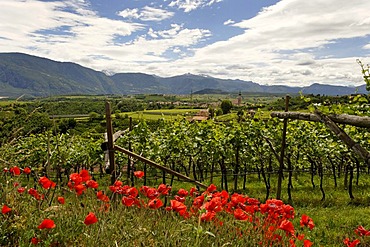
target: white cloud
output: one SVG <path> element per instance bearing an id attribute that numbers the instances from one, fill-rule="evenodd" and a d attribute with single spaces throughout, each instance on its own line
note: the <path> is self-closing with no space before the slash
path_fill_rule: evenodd
<path id="1" fill-rule="evenodd" d="M 370 0 L 356 0 L 356 4 L 346 0 L 313 0 L 309 1 L 293 0 L 281 0 L 276 4 L 262 10 L 256 17 L 236 23 L 230 19 L 224 23 L 226 29 L 231 26 L 240 28 L 244 33 L 209 45 L 205 42 L 213 34 L 205 28 L 191 28 L 171 20 L 172 26 L 165 28 L 155 25 L 147 26 L 131 21 L 135 20 L 158 21 L 174 17 L 174 13 L 165 10 L 149 7 L 121 10 L 120 15 L 130 21 L 108 19 L 100 16 L 98 12 L 93 11 L 88 1 L 71 0 L 59 1 L 15 0 L 0 0 L 0 52 L 17 51 L 50 58 L 59 61 L 72 61 L 97 70 L 107 70 L 117 72 L 142 72 L 166 76 L 188 73 L 208 74 L 215 77 L 250 80 L 265 84 L 305 85 L 317 82 L 333 84 L 363 84 L 361 72 L 356 61 L 357 57 L 367 64 L 370 59 L 369 54 L 358 57 L 347 54 L 341 57 L 327 48 L 333 43 L 346 43 L 349 48 L 353 48 L 351 42 L 353 38 L 370 36 L 370 18 L 367 11 L 370 7 Z M 171 6 L 179 8 L 186 12 L 221 2 L 216 0 L 168 0 Z M 359 48 L 366 52 L 370 49 L 369 40 Z"/>
<path id="2" fill-rule="evenodd" d="M 184 12 L 190 12 L 196 9 L 206 6 L 210 6 L 216 3 L 221 2 L 223 1 L 221 0 L 173 0 L 175 1 L 171 1 L 169 5 L 171 7 L 177 7 L 184 10 Z"/>
<path id="3" fill-rule="evenodd" d="M 141 11 L 137 8 L 133 9 L 126 9 L 122 11 L 119 12 L 118 15 L 123 17 L 124 18 L 135 19 L 139 19 L 143 21 L 161 21 L 172 17 L 174 14 L 173 12 L 167 11 L 163 9 L 153 8 L 154 7 L 145 6 Z"/>
<path id="4" fill-rule="evenodd" d="M 186 68 L 186 64 L 191 64 L 195 71 L 199 69 L 212 71 L 213 75 L 220 75 L 224 77 L 245 79 L 267 84 L 278 83 L 289 85 L 308 84 L 316 82 L 336 84 L 345 84 L 350 82 L 359 84 L 363 82 L 357 74 L 359 72 L 355 57 L 335 58 L 335 52 L 332 58 L 324 59 L 317 58 L 313 55 L 338 40 L 355 38 L 370 35 L 370 23 L 368 15 L 370 4 L 369 0 L 359 0 L 354 4 L 345 0 L 328 0 L 324 2 L 320 0 L 303 1 L 297 0 L 282 0 L 275 5 L 264 9 L 255 17 L 232 25 L 244 29 L 244 33 L 224 41 L 220 41 L 195 51 L 194 57 L 184 59 L 174 66 Z M 226 69 L 236 65 L 245 65 L 245 69 L 231 70 Z M 303 54 L 302 50 L 307 50 Z M 250 69 L 250 65 L 255 66 Z"/>
<path id="5" fill-rule="evenodd" d="M 233 24 L 236 22 L 230 19 L 229 19 L 223 23 L 225 26 L 232 24 Z"/>

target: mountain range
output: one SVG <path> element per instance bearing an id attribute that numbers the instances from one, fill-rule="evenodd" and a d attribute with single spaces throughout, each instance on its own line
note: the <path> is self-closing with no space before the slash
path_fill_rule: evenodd
<path id="1" fill-rule="evenodd" d="M 189 74 L 180 75 L 166 78 L 142 73 L 118 73 L 113 75 L 109 75 L 71 62 L 59 62 L 48 59 L 21 53 L 0 53 L 0 97 L 16 97 L 23 95 L 37 97 L 56 95 L 91 95 L 114 94 L 188 94 L 200 91 L 205 91 L 257 93 L 295 94 L 301 91 L 305 94 L 338 95 L 343 95 L 357 93 L 367 93 L 365 85 L 357 87 L 336 86 L 320 84 L 315 84 L 305 87 L 290 87 L 282 85 L 263 85 L 250 81 L 212 78 L 214 77 Z"/>

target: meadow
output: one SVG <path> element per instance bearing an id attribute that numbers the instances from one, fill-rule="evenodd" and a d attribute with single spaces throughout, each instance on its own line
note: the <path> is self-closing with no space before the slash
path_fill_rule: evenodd
<path id="1" fill-rule="evenodd" d="M 293 168 L 285 167 L 280 201 L 276 200 L 278 179 L 277 170 L 279 164 L 274 156 L 281 143 L 281 120 L 268 119 L 268 110 L 256 114 L 264 120 L 246 118 L 237 120 L 237 109 L 230 114 L 218 116 L 218 122 L 189 123 L 184 117 L 195 113 L 200 109 L 173 109 L 139 110 L 143 103 L 122 105 L 123 100 L 117 100 L 114 106 L 116 111 L 113 115 L 116 130 L 126 125 L 130 116 L 139 122 L 138 127 L 117 141 L 120 146 L 133 148 L 136 152 L 202 182 L 207 188 L 199 189 L 189 183 L 162 173 L 122 154 L 116 156 L 120 174 L 113 185 L 110 181 L 110 176 L 102 172 L 103 154 L 100 147 L 105 129 L 105 122 L 100 111 L 89 118 L 66 122 L 58 119 L 49 123 L 46 114 L 45 125 L 35 128 L 40 122 L 30 122 L 33 112 L 41 105 L 47 107 L 47 113 L 58 113 L 60 104 L 36 102 L 38 107 L 30 108 L 31 114 L 22 109 L 30 104 L 2 105 L 8 114 L 1 120 L 10 126 L 17 118 L 24 119 L 23 126 L 15 128 L 10 132 L 3 128 L 2 144 L 0 148 L 0 199 L 1 215 L 0 246 L 246 246 L 370 246 L 370 225 L 368 220 L 370 199 L 368 167 L 347 149 L 320 124 L 289 122 L 286 162 L 292 162 Z M 369 137 L 367 131 L 348 127 L 351 135 L 367 147 Z M 72 101 L 70 114 L 86 114 L 92 109 L 98 109 L 90 97 L 87 112 L 80 112 L 80 106 Z M 125 176 L 130 162 L 134 163 L 129 177 Z M 82 124 L 96 125 L 94 132 Z M 266 199 L 267 182 L 264 176 L 268 176 L 269 194 Z M 23 133 L 26 123 L 31 126 Z"/>

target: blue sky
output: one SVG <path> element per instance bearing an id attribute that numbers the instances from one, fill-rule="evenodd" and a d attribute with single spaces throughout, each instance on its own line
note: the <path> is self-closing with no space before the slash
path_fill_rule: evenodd
<path id="1" fill-rule="evenodd" d="M 361 59 L 365 64 L 370 62 L 370 0 L 279 0 L 167 0 L 157 1 L 135 0 L 0 0 L 0 52 L 21 52 L 65 62 L 74 62 L 93 69 L 109 73 L 130 72 L 141 72 L 165 77 L 188 73 L 206 75 L 219 78 L 250 80 L 262 84 L 282 84 L 292 86 L 301 86 L 316 83 L 339 85 L 359 85 L 364 83 L 356 59 Z"/>

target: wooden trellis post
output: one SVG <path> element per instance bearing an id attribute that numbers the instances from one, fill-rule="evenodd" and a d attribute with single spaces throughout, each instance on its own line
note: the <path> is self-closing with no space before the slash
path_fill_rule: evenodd
<path id="1" fill-rule="evenodd" d="M 113 131 L 111 115 L 111 107 L 109 102 L 106 102 L 105 106 L 106 110 L 106 117 L 107 137 L 107 148 L 109 163 L 109 169 L 111 176 L 111 184 L 115 184 L 114 183 L 116 180 L 116 168 L 114 155 L 115 149 L 114 151 L 114 146 Z"/>

